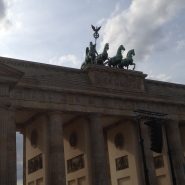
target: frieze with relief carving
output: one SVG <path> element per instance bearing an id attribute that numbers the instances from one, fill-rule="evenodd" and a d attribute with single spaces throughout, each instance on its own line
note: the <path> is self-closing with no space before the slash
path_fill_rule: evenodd
<path id="1" fill-rule="evenodd" d="M 143 92 L 145 91 L 144 84 L 144 80 L 146 76 L 142 73 L 139 73 L 135 72 L 135 73 L 128 71 L 123 71 L 118 69 L 114 69 L 108 70 L 102 67 L 100 68 L 101 67 L 96 68 L 89 65 L 90 66 L 87 66 L 85 70 L 88 71 L 88 75 L 90 79 L 90 80 L 94 86 L 99 87 L 106 88 L 110 90 L 112 89 L 124 91 L 132 91 Z"/>

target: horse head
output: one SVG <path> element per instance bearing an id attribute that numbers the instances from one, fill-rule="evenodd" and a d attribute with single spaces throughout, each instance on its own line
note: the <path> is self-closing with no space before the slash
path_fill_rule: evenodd
<path id="1" fill-rule="evenodd" d="M 89 54 L 89 47 L 86 47 L 86 56 L 90 55 Z"/>
<path id="2" fill-rule="evenodd" d="M 125 51 L 125 49 L 123 45 L 120 45 L 117 51 L 116 57 L 120 57 L 120 55 L 122 59 L 122 51 Z"/>
<path id="3" fill-rule="evenodd" d="M 120 45 L 118 49 L 118 50 L 122 50 L 125 51 L 125 47 L 122 45 Z"/>
<path id="4" fill-rule="evenodd" d="M 135 50 L 133 49 L 132 48 L 131 53 L 134 57 L 135 55 Z"/>
<path id="5" fill-rule="evenodd" d="M 109 43 L 106 43 L 104 47 L 106 50 L 109 50 Z"/>
<path id="6" fill-rule="evenodd" d="M 130 49 L 132 50 L 129 50 L 127 54 L 127 58 L 132 58 L 132 56 L 135 56 L 135 53 L 134 49 Z"/>

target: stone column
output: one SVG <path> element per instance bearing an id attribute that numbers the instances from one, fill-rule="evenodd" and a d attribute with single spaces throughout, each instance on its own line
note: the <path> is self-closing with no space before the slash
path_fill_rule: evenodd
<path id="1" fill-rule="evenodd" d="M 150 148 L 150 139 L 149 130 L 148 126 L 144 124 L 145 123 L 141 121 L 140 126 L 141 130 L 141 134 L 143 139 L 144 150 L 146 163 L 148 176 L 149 177 L 149 181 L 150 185 L 157 185 L 157 179 L 155 171 L 155 169 L 153 161 L 153 153 Z"/>
<path id="2" fill-rule="evenodd" d="M 97 114 L 93 114 L 89 116 L 89 132 L 90 146 L 91 152 L 90 150 L 91 156 L 91 173 L 92 185 L 108 185 L 109 183 L 109 179 L 107 171 L 107 164 L 106 160 L 107 158 L 105 150 L 105 145 L 103 133 L 102 125 L 100 117 L 101 116 Z"/>
<path id="3" fill-rule="evenodd" d="M 169 147 L 169 151 L 171 155 L 172 162 L 173 168 L 172 170 L 174 171 L 175 179 L 177 185 L 184 185 L 185 183 L 185 163 L 183 153 L 183 149 L 180 136 L 179 124 L 178 121 L 170 120 L 166 125 L 166 133 Z"/>
<path id="4" fill-rule="evenodd" d="M 48 185 L 66 185 L 65 168 L 64 150 L 63 137 L 63 124 L 61 114 L 58 112 L 54 112 L 50 114 L 49 113 L 48 138 L 48 181 Z"/>
<path id="5" fill-rule="evenodd" d="M 12 111 L 0 109 L 0 185 L 16 185 L 16 127 L 15 123 L 14 112 Z"/>

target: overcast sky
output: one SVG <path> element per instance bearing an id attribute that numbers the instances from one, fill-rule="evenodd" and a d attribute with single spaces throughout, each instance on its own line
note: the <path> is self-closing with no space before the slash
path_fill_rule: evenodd
<path id="1" fill-rule="evenodd" d="M 90 41 L 94 41 L 90 24 L 101 26 L 100 35 L 97 46 L 99 52 L 101 52 L 102 48 L 107 41 L 110 45 L 109 56 L 114 56 L 119 44 L 123 44 L 127 50 L 134 48 L 136 53 L 134 60 L 136 64 L 136 70 L 142 71 L 147 74 L 149 78 L 185 84 L 185 28 L 185 0 L 89 0 L 4 0 L 0 0 L 0 56 L 22 59 L 32 61 L 79 68 L 84 59 L 85 48 L 88 46 Z M 21 152 L 18 155 L 19 160 L 18 165 L 19 170 L 18 176 L 19 184 L 21 184 Z M 21 140 L 19 135 L 18 144 Z"/>

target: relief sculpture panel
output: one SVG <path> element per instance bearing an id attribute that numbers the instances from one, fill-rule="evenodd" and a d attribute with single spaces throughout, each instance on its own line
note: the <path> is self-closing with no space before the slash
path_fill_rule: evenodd
<path id="1" fill-rule="evenodd" d="M 140 91 L 144 91 L 144 80 L 145 76 L 144 74 L 140 74 L 136 75 L 130 74 L 130 72 L 124 73 L 122 71 L 118 72 L 102 71 L 89 71 L 89 77 L 93 85 L 100 87 L 112 89 L 123 90 L 125 91 L 130 90 Z"/>

